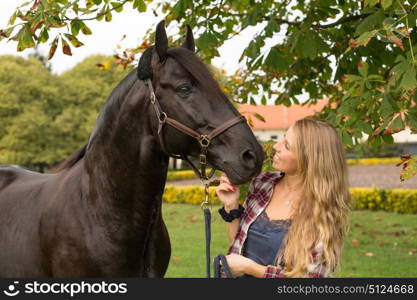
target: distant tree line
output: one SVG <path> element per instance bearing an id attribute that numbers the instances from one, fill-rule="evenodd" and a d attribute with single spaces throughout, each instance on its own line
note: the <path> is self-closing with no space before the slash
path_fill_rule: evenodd
<path id="1" fill-rule="evenodd" d="M 52 74 L 44 61 L 38 57 L 32 57 L 28 59 L 14 56 L 0 56 L 0 164 L 16 164 L 25 166 L 42 172 L 58 164 L 79 147 L 86 143 L 94 125 L 100 109 L 115 86 L 130 71 L 115 64 L 107 65 L 105 72 L 99 66 L 109 61 L 109 57 L 99 56 L 90 56 L 70 70 L 60 75 Z"/>

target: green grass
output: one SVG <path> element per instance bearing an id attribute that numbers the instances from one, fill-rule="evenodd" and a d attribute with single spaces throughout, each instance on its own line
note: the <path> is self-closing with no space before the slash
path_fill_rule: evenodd
<path id="1" fill-rule="evenodd" d="M 393 213 L 366 211 L 353 211 L 350 217 L 350 229 L 345 240 L 342 260 L 340 269 L 332 277 L 417 277 L 417 216 Z M 206 276 L 205 255 L 205 240 L 203 212 L 199 206 L 183 204 L 173 204 L 163 203 L 163 215 L 170 235 L 172 250 L 170 263 L 165 278 L 200 278 Z M 226 225 L 217 212 L 218 206 L 213 206 L 212 213 L 212 231 L 211 254 L 212 259 L 218 254 L 227 252 L 229 245 L 226 232 Z"/>

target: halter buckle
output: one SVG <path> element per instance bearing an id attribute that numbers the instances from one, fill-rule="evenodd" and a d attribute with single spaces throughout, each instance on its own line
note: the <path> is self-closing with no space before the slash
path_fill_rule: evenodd
<path id="1" fill-rule="evenodd" d="M 199 155 L 200 163 L 200 164 L 204 164 L 203 165 L 207 164 L 207 162 L 206 155 L 202 154 Z"/>
<path id="2" fill-rule="evenodd" d="M 154 92 L 152 91 L 150 94 L 150 100 L 152 104 L 155 104 L 156 100 L 156 97 Z"/>

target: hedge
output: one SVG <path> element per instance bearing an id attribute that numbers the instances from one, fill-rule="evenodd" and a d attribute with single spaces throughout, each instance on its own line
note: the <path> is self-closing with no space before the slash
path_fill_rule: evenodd
<path id="1" fill-rule="evenodd" d="M 194 172 L 195 171 L 189 170 L 183 170 L 181 171 L 169 171 L 167 175 L 167 181 L 180 180 L 192 179 L 196 179 L 197 177 Z M 220 176 L 221 172 L 222 171 L 217 170 L 214 175 L 215 176 Z M 207 169 L 205 174 L 209 174 L 211 170 L 212 169 Z"/>
<path id="2" fill-rule="evenodd" d="M 350 192 L 352 196 L 352 209 L 361 209 L 380 210 L 400 213 L 413 214 L 417 214 L 417 190 L 397 189 L 385 190 L 374 188 L 351 188 Z M 167 185 L 162 199 L 168 203 L 176 203 L 199 204 L 204 200 L 204 188 L 199 186 L 186 186 L 182 187 L 178 186 L 173 186 Z M 216 187 L 210 187 L 210 196 L 209 201 L 213 204 L 221 204 L 215 194 Z M 244 197 L 247 193 L 248 184 L 240 186 L 241 194 L 241 203 L 244 199 Z"/>
<path id="3" fill-rule="evenodd" d="M 392 212 L 412 214 L 417 214 L 417 190 L 413 189 L 384 189 L 372 188 L 374 189 L 366 188 L 351 188 L 350 192 L 352 196 L 352 208 L 357 209 L 361 209 L 380 210 Z"/>
<path id="4" fill-rule="evenodd" d="M 401 159 L 399 158 L 365 158 L 361 159 L 348 159 L 347 162 L 348 165 L 369 165 L 388 164 L 396 164 L 401 162 Z"/>

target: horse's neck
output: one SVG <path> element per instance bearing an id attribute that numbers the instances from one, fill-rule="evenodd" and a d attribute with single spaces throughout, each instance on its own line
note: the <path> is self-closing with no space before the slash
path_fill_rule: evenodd
<path id="1" fill-rule="evenodd" d="M 132 223 L 137 224 L 147 222 L 147 218 L 151 217 L 151 210 L 159 209 L 166 178 L 169 157 L 163 154 L 157 141 L 153 135 L 149 119 L 155 117 L 150 114 L 146 95 L 146 89 L 141 82 L 135 82 L 127 93 L 118 113 L 108 113 L 102 122 L 105 129 L 99 127 L 98 132 L 86 153 L 85 166 L 89 176 L 89 200 L 107 217 L 128 217 Z"/>

